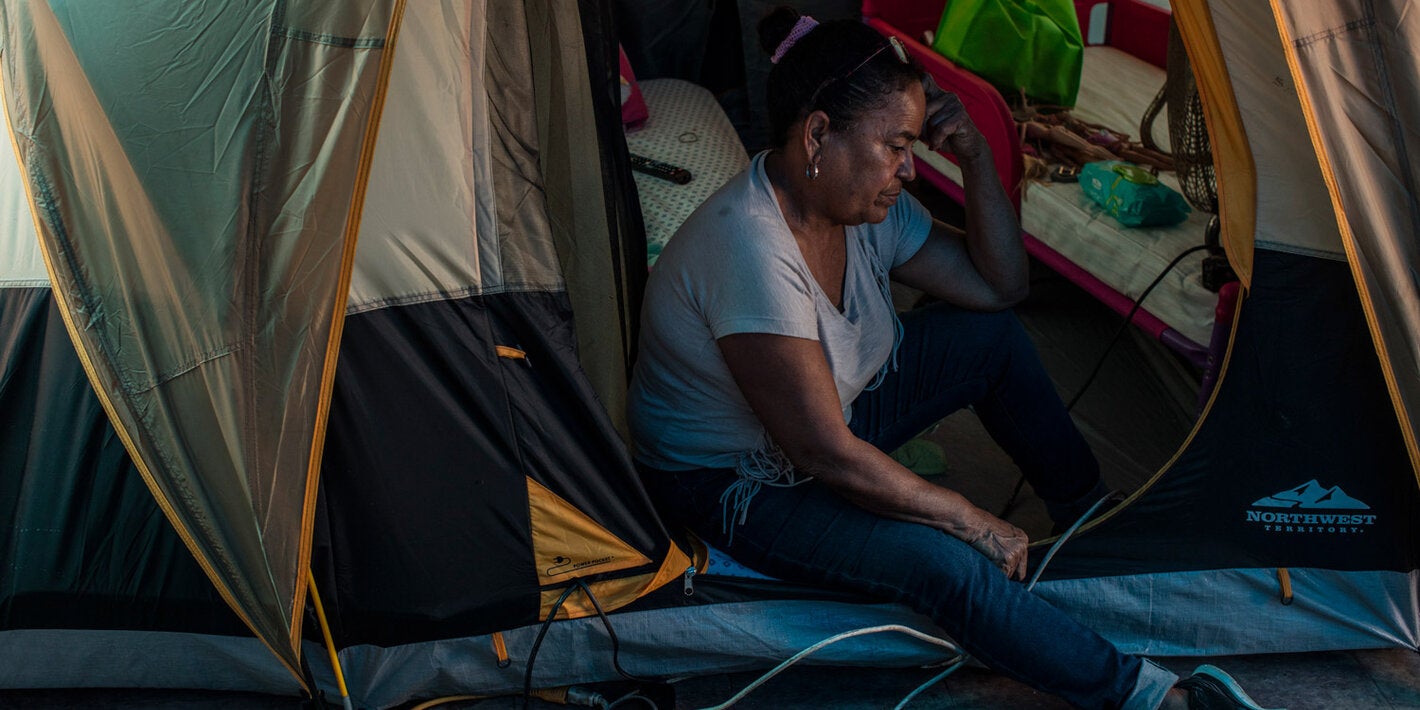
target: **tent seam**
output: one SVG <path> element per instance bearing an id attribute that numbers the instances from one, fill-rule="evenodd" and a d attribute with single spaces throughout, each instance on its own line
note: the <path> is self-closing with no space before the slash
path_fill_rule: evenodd
<path id="1" fill-rule="evenodd" d="M 386 44 L 384 37 L 375 38 L 371 37 L 351 37 L 320 33 L 316 33 L 284 25 L 273 25 L 270 32 L 274 35 L 289 39 L 328 46 L 358 49 L 383 49 Z"/>
<path id="2" fill-rule="evenodd" d="M 1298 50 L 1313 44 L 1344 35 L 1359 29 L 1372 29 L 1376 24 L 1374 16 L 1363 19 L 1354 20 L 1341 26 L 1321 31 L 1307 36 L 1294 39 L 1292 43 Z"/>
<path id="3" fill-rule="evenodd" d="M 567 290 L 564 283 L 555 287 L 533 282 L 521 282 L 517 283 L 506 283 L 500 286 L 488 288 L 473 286 L 452 290 L 434 290 L 364 301 L 348 307 L 347 314 L 361 313 L 384 308 L 418 304 L 441 300 L 453 300 L 471 297 L 503 295 L 511 293 L 524 294 L 546 293 L 551 294 L 566 294 Z"/>

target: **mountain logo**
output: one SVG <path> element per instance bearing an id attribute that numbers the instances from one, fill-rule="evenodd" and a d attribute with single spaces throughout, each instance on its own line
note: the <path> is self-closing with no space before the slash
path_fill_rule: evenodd
<path id="1" fill-rule="evenodd" d="M 1260 527 L 1265 533 L 1302 534 L 1332 534 L 1349 535 L 1363 533 L 1376 522 L 1378 515 L 1358 512 L 1371 510 L 1369 505 L 1347 494 L 1338 486 L 1325 487 L 1314 479 L 1302 485 L 1273 494 L 1254 501 L 1246 512 L 1244 522 Z"/>
<path id="2" fill-rule="evenodd" d="M 1304 509 L 1335 509 L 1368 510 L 1370 506 L 1348 495 L 1338 486 L 1324 487 L 1314 479 L 1298 487 L 1267 496 L 1254 502 L 1253 507 Z"/>

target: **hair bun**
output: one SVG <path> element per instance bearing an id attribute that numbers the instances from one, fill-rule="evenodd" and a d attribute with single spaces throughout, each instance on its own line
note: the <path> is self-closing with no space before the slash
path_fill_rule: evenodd
<path id="1" fill-rule="evenodd" d="M 802 15 L 792 7 L 781 5 L 762 18 L 757 27 L 761 47 L 766 55 L 773 55 L 792 30 Z"/>

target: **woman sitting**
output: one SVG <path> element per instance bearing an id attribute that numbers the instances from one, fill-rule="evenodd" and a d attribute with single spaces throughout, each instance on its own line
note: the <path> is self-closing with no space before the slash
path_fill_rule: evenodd
<path id="1" fill-rule="evenodd" d="M 1245 696 L 1219 672 L 1182 681 L 1157 665 L 1118 652 L 1111 644 L 1011 581 L 1026 575 L 1028 536 L 948 489 L 925 481 L 884 454 L 957 409 L 971 404 L 992 436 L 1013 458 L 1058 522 L 1067 524 L 1104 493 L 1097 464 L 1058 396 L 1028 337 L 1008 308 L 1027 295 L 1027 259 L 1012 206 L 1002 190 L 988 147 L 954 95 L 939 91 L 900 47 L 858 22 L 817 23 L 783 7 L 760 23 L 761 40 L 775 64 L 767 83 L 773 145 L 690 216 L 665 249 L 648 282 L 639 359 L 632 382 L 630 415 L 639 466 L 649 493 L 667 515 L 762 574 L 902 602 L 929 616 L 974 657 L 999 671 L 1084 707 L 1188 707 L 1189 698 L 1208 707 L 1245 707 Z M 915 140 L 956 154 L 967 193 L 965 233 L 935 221 L 902 186 L 915 177 L 911 146 Z M 896 316 L 889 291 L 889 277 L 934 296 L 941 303 Z"/>

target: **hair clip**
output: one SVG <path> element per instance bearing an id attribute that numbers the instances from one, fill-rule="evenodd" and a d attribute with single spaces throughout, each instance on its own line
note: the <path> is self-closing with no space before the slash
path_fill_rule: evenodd
<path id="1" fill-rule="evenodd" d="M 910 62 L 906 49 L 897 36 L 889 36 L 888 40 L 897 57 L 901 63 L 906 64 Z"/>
<path id="2" fill-rule="evenodd" d="M 801 39 L 816 27 L 819 23 L 810 16 L 804 15 L 799 17 L 787 36 L 781 42 L 769 59 L 772 64 L 778 64 L 789 50 Z"/>

